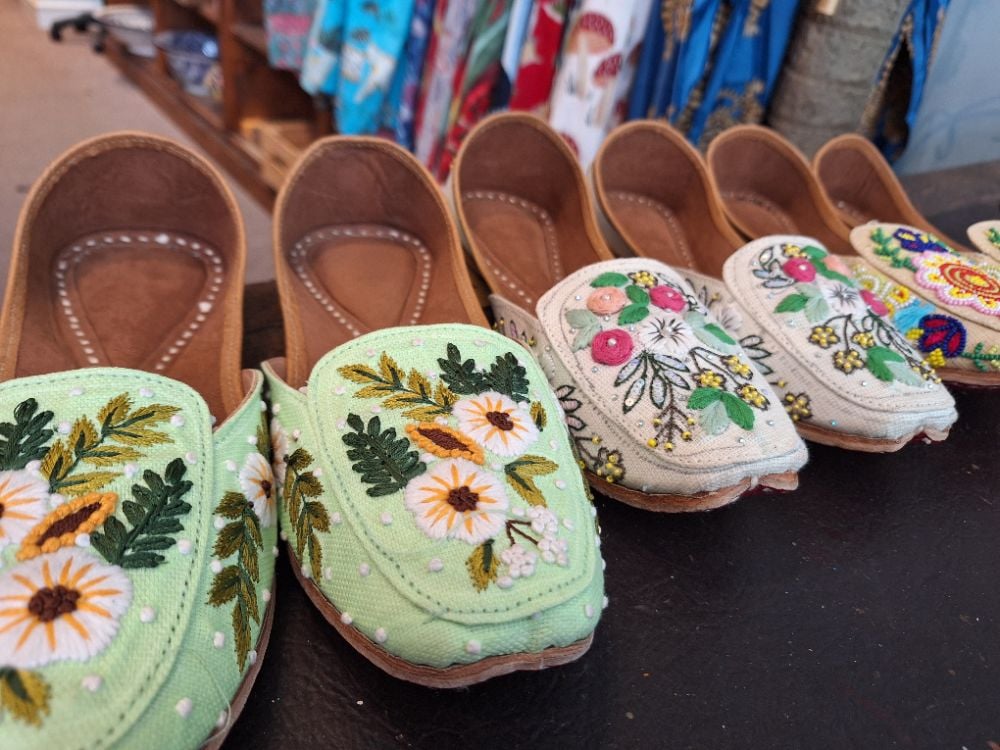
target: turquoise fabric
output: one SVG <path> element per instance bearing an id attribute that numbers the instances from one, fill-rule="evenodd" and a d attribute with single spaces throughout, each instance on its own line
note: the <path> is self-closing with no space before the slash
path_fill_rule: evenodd
<path id="1" fill-rule="evenodd" d="M 286 462 L 280 508 L 283 531 L 306 577 L 311 578 L 339 612 L 375 645 L 411 663 L 442 668 L 495 656 L 569 645 L 590 636 L 602 610 L 603 580 L 594 515 L 557 403 L 532 356 L 499 335 L 472 326 L 442 325 L 387 330 L 363 336 L 329 353 L 317 364 L 304 394 L 285 385 L 273 372 L 268 372 L 278 459 Z M 422 509 L 448 511 L 448 502 L 419 504 L 423 487 L 445 486 L 453 468 L 479 498 L 464 516 L 473 536 L 436 535 Z M 525 425 L 525 435 L 509 456 L 493 452 L 490 439 L 461 428 L 468 403 L 488 398 L 508 404 L 513 424 Z M 481 458 L 443 455 L 439 444 L 416 442 L 417 427 L 443 445 L 479 445 Z M 384 455 L 398 455 L 382 473 Z M 456 533 L 467 525 L 460 521 L 451 530 Z M 364 446 L 377 439 L 378 449 Z"/>
<path id="2" fill-rule="evenodd" d="M 213 432 L 206 403 L 195 391 L 177 381 L 143 372 L 112 368 L 98 368 L 13 380 L 0 385 L 0 503 L 7 505 L 0 524 L 0 716 L 3 747 L 71 750 L 104 747 L 192 748 L 227 726 L 230 701 L 253 662 L 272 587 L 276 531 L 274 521 L 259 524 L 260 536 L 240 552 L 216 558 L 220 537 L 232 520 L 216 513 L 227 493 L 240 498 L 240 513 L 257 513 L 244 495 L 245 466 L 251 464 L 262 479 L 271 475 L 256 446 L 263 435 L 260 376 L 240 409 Z M 65 584 L 81 598 L 53 621 L 54 645 L 28 638 L 19 646 L 10 642 L 33 621 L 14 622 L 27 593 L 41 601 L 61 594 L 30 589 L 24 582 L 37 579 L 46 569 L 54 581 L 66 570 Z M 233 600 L 212 604 L 218 577 L 253 554 L 257 580 L 250 580 L 244 600 L 259 613 L 247 619 L 242 664 L 234 635 Z M 56 515 L 83 504 L 82 511 L 64 518 L 62 531 L 78 528 L 89 518 L 101 521 L 88 531 L 53 537 L 35 548 Z M 17 509 L 35 517 L 34 535 L 16 524 Z M 15 683 L 29 687 L 27 702 L 13 701 L 9 688 Z M 87 511 L 95 497 L 103 497 L 102 513 Z M 82 641 L 69 615 L 91 635 Z M 41 492 L 43 506 L 29 501 Z"/>

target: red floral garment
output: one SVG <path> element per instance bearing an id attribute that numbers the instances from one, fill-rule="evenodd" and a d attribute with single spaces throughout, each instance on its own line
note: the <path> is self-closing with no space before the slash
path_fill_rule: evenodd
<path id="1" fill-rule="evenodd" d="M 530 111 L 544 116 L 552 88 L 556 65 L 570 0 L 538 0 L 533 9 L 517 75 L 513 85 L 509 109 Z"/>

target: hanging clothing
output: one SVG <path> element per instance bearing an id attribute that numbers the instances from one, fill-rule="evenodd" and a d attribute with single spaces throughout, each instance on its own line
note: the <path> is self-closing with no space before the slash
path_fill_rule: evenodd
<path id="1" fill-rule="evenodd" d="M 569 4 L 569 0 L 535 0 L 532 10 L 509 105 L 511 109 L 527 111 L 546 116 L 554 78 L 557 59 L 560 50 Z"/>
<path id="2" fill-rule="evenodd" d="M 862 118 L 861 129 L 869 134 L 890 161 L 900 156 L 916 117 L 935 52 L 937 38 L 950 0 L 911 0 L 904 14 L 876 79 L 875 89 Z M 891 96 L 901 91 L 909 96 Z"/>
<path id="3" fill-rule="evenodd" d="M 413 149 L 414 125 L 420 84 L 431 35 L 435 0 L 415 0 L 408 37 L 392 86 L 383 106 L 382 127 L 388 137 L 407 149 Z"/>
<path id="4" fill-rule="evenodd" d="M 389 89 L 408 34 L 414 0 L 349 0 L 341 51 L 339 76 L 336 92 L 335 107 L 336 125 L 340 134 L 353 135 L 375 133 L 378 127 L 382 103 Z"/>
<path id="5" fill-rule="evenodd" d="M 300 76 L 300 84 L 307 93 L 333 95 L 336 90 L 340 52 L 343 32 L 347 14 L 347 0 L 319 0 L 308 38 Z"/>
<path id="6" fill-rule="evenodd" d="M 510 0 L 483 0 L 470 27 L 469 48 L 456 80 L 456 84 L 449 117 L 447 135 L 440 151 L 434 158 L 434 166 L 432 170 L 442 181 L 446 178 L 452 162 L 465 135 L 489 110 L 493 88 L 501 72 L 501 55 L 505 39 L 511 4 Z"/>
<path id="7" fill-rule="evenodd" d="M 583 0 L 574 15 L 552 93 L 549 120 L 554 129 L 561 133 L 577 154 L 584 166 L 589 164 L 605 136 L 615 122 L 616 103 L 630 84 L 624 76 L 634 68 L 626 69 L 625 62 L 633 53 L 642 37 L 650 6 L 647 0 L 624 2 L 620 0 Z"/>
<path id="8" fill-rule="evenodd" d="M 721 130 L 739 122 L 760 122 L 777 80 L 796 16 L 799 0 L 663 0 L 648 27 L 638 74 L 629 105 L 631 117 L 665 117 L 682 130 L 693 143 L 704 145 Z"/>
<path id="9" fill-rule="evenodd" d="M 495 109 L 508 106 L 519 67 L 521 54 L 531 18 L 533 4 L 531 0 L 512 0 L 506 34 L 500 60 L 501 64 L 501 73 L 493 92 L 492 105 Z"/>
<path id="10" fill-rule="evenodd" d="M 444 135 L 457 72 L 467 47 L 469 29 L 478 5 L 477 0 L 438 0 L 435 16 L 433 34 L 428 53 L 428 63 L 425 68 L 415 129 L 415 155 L 426 165 L 430 165 Z"/>
<path id="11" fill-rule="evenodd" d="M 278 69 L 297 70 L 301 69 L 308 36 L 317 5 L 316 0 L 264 0 L 263 8 L 264 16 L 264 24 L 267 35 L 268 58 L 271 66 Z"/>

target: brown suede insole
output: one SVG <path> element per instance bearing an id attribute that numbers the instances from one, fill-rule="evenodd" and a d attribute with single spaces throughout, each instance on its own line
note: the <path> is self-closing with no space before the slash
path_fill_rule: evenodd
<path id="1" fill-rule="evenodd" d="M 454 294 L 454 281 L 450 279 L 450 269 L 436 268 L 430 252 L 421 239 L 390 226 L 375 224 L 342 224 L 326 226 L 312 231 L 297 241 L 289 253 L 293 284 L 298 287 L 295 298 L 299 306 L 310 363 L 314 363 L 325 353 L 353 338 L 373 330 L 428 322 L 428 299 L 434 302 L 430 317 L 440 320 L 465 320 L 467 316 Z"/>
<path id="2" fill-rule="evenodd" d="M 46 361 L 32 362 L 39 357 L 23 356 L 18 368 L 21 375 L 92 366 L 115 366 L 150 371 L 180 380 L 197 389 L 219 415 L 223 414 L 217 364 L 222 332 L 222 309 L 219 303 L 226 273 L 220 253 L 196 237 L 173 232 L 131 229 L 99 232 L 81 237 L 56 253 L 51 273 L 54 292 L 45 299 L 29 300 L 23 333 L 25 342 L 54 333 L 62 340 L 36 350 Z M 51 361 L 54 354 L 63 361 Z"/>
<path id="3" fill-rule="evenodd" d="M 750 231 L 752 237 L 757 238 L 774 234 L 801 234 L 814 237 L 827 247 L 831 252 L 852 255 L 853 251 L 847 242 L 827 227 L 821 220 L 811 221 L 809 226 L 801 226 L 792 213 L 781 206 L 758 193 L 750 191 L 722 191 L 721 195 L 727 211 L 732 216 Z"/>
<path id="4" fill-rule="evenodd" d="M 635 245 L 638 252 L 647 257 L 653 257 L 675 267 L 696 269 L 700 267 L 692 249 L 697 243 L 697 238 L 690 238 L 678 216 L 665 205 L 649 197 L 624 191 L 616 191 L 606 194 L 609 207 L 621 225 L 628 228 L 629 238 Z"/>
<path id="5" fill-rule="evenodd" d="M 530 310 L 542 295 L 564 276 L 556 232 L 552 219 L 544 209 L 522 198 L 501 192 L 476 190 L 465 192 L 462 197 L 466 222 L 491 271 L 513 296 L 517 303 Z"/>

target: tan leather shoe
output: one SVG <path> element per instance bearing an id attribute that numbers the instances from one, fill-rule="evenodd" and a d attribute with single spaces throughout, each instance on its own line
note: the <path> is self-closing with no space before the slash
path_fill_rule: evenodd
<path id="1" fill-rule="evenodd" d="M 935 235 L 956 250 L 963 252 L 972 252 L 969 248 L 951 238 L 932 224 L 913 204 L 890 166 L 876 147 L 867 139 L 855 133 L 847 133 L 831 139 L 815 155 L 812 161 L 813 172 L 843 221 L 850 229 L 874 221 L 904 224 Z"/>

